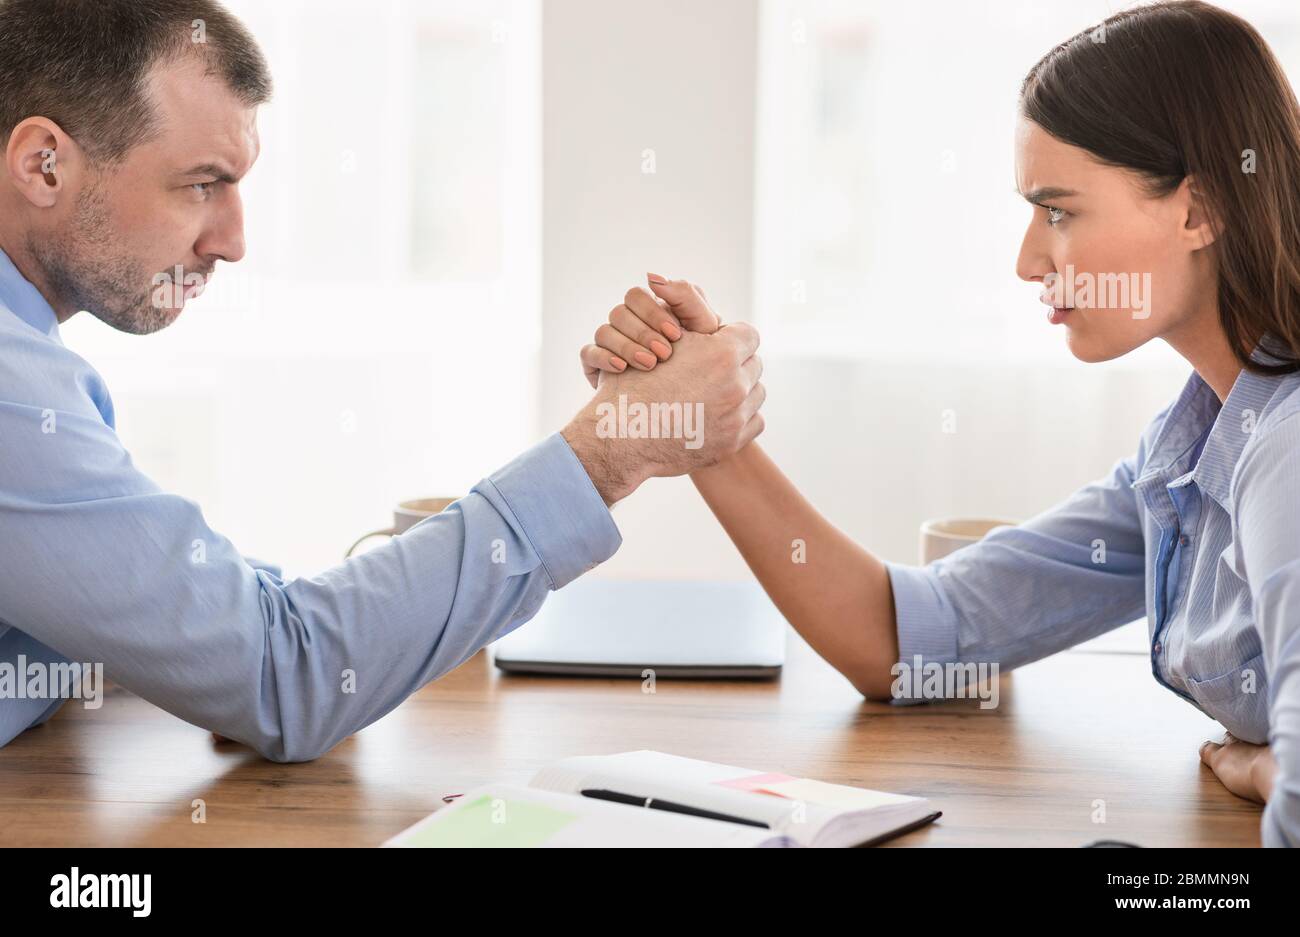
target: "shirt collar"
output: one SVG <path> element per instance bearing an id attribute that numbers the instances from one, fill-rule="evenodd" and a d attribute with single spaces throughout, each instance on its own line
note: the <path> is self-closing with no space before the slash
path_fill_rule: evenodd
<path id="1" fill-rule="evenodd" d="M 1181 463 L 1190 458 L 1197 443 L 1204 436 L 1206 441 L 1188 478 L 1227 511 L 1232 477 L 1244 446 L 1268 407 L 1281 381 L 1282 377 L 1259 374 L 1242 369 L 1222 406 L 1215 393 L 1197 373 L 1192 373 L 1153 440 L 1143 477 L 1159 474 L 1167 480 L 1187 473 L 1190 466 Z M 1263 347 L 1257 347 L 1251 356 L 1254 361 L 1271 362 Z"/>
<path id="2" fill-rule="evenodd" d="M 0 302 L 28 325 L 56 341 L 60 341 L 57 316 L 49 304 L 33 284 L 25 279 L 4 251 L 0 248 Z"/>

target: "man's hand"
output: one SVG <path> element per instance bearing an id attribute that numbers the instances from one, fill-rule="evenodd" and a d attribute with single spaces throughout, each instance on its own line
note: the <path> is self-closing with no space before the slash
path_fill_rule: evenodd
<path id="1" fill-rule="evenodd" d="M 682 475 L 714 464 L 744 447 L 764 429 L 760 410 L 766 391 L 759 381 L 763 365 L 755 353 L 759 343 L 758 333 L 745 323 L 722 327 L 712 334 L 679 334 L 675 355 L 679 362 L 673 368 L 654 370 L 650 367 L 616 368 L 599 383 L 597 395 L 562 432 L 608 505 L 624 498 L 649 477 Z"/>
<path id="2" fill-rule="evenodd" d="M 1217 743 L 1210 741 L 1203 743 L 1200 749 L 1200 759 L 1209 767 L 1228 790 L 1240 797 L 1265 804 L 1271 795 L 1276 765 L 1269 746 L 1251 744 L 1237 739 L 1229 733 L 1225 733 L 1224 739 Z"/>
<path id="3" fill-rule="evenodd" d="M 598 386 L 600 373 L 620 374 L 629 368 L 649 372 L 659 362 L 672 356 L 672 343 L 677 342 L 685 331 L 712 334 L 721 327 L 721 319 L 711 307 L 701 288 L 683 280 L 668 280 L 651 272 L 647 277 L 650 288 L 634 287 L 626 293 L 623 303 L 611 310 L 608 323 L 597 328 L 593 343 L 583 347 L 580 354 L 586 376 L 593 388 Z"/>

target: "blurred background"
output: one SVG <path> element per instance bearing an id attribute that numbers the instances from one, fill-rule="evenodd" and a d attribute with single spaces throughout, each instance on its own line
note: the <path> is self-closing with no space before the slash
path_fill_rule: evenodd
<path id="1" fill-rule="evenodd" d="M 172 327 L 147 339 L 115 333 L 84 314 L 64 325 L 64 341 L 104 373 L 116 401 L 120 434 L 139 465 L 162 485 L 201 503 L 209 521 L 246 552 L 305 575 L 334 564 L 357 535 L 388 524 L 396 500 L 460 493 L 562 424 L 591 396 L 576 355 L 614 304 L 649 271 L 700 282 L 725 320 L 750 320 L 763 332 L 768 428 L 761 442 L 810 498 L 849 534 L 890 560 L 915 561 L 920 521 L 955 514 L 1027 519 L 1131 453 L 1144 426 L 1180 389 L 1189 368 L 1161 343 L 1106 365 L 1079 364 L 1013 267 L 1030 209 L 1014 192 L 1012 133 L 1019 80 L 1047 49 L 1123 6 L 1090 0 L 847 2 L 841 0 L 463 0 L 226 0 L 264 45 L 278 88 L 261 116 L 262 158 L 243 184 L 249 248 Z M 742 579 L 745 567 L 686 479 L 654 480 L 614 511 L 625 545 L 595 576 Z M 1300 17 L 1293 0 L 1234 0 L 1221 4 L 1248 18 L 1273 46 L 1293 80 L 1300 75 Z"/>

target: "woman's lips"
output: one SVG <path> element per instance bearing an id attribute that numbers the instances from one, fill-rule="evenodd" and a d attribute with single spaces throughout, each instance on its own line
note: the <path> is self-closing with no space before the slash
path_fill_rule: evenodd
<path id="1" fill-rule="evenodd" d="M 1054 298 L 1050 292 L 1045 291 L 1040 295 L 1039 300 L 1049 307 L 1048 312 L 1048 319 L 1051 324 L 1059 324 L 1064 321 L 1067 315 L 1074 307 L 1056 307 L 1052 304 Z"/>

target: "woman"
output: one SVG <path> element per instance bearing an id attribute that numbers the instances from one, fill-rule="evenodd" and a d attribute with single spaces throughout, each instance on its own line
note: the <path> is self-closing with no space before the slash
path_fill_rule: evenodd
<path id="1" fill-rule="evenodd" d="M 1111 474 L 1021 526 L 999 528 L 980 543 L 921 569 L 881 562 L 819 515 L 755 443 L 692 479 L 778 607 L 814 648 L 870 698 L 889 699 L 897 664 L 994 662 L 1009 669 L 1081 642 L 1146 613 L 1156 680 L 1221 722 L 1231 733 L 1222 744 L 1206 743 L 1200 755 L 1232 792 L 1266 803 L 1262 836 L 1268 845 L 1300 844 L 1300 107 L 1271 51 L 1249 23 L 1203 2 L 1173 2 L 1123 12 L 1057 46 L 1032 68 L 1021 88 L 1016 150 L 1017 187 L 1033 207 L 1015 272 L 1041 287 L 1051 323 L 1063 326 L 1071 352 L 1086 363 L 1112 359 L 1160 337 L 1195 369 L 1178 399 L 1153 419 L 1131 457 L 1118 461 Z M 695 286 L 650 275 L 650 290 L 633 289 L 581 354 L 589 376 L 653 367 L 671 356 L 670 343 L 716 329 L 721 322 Z M 790 562 L 794 540 L 805 541 L 807 564 Z"/>

